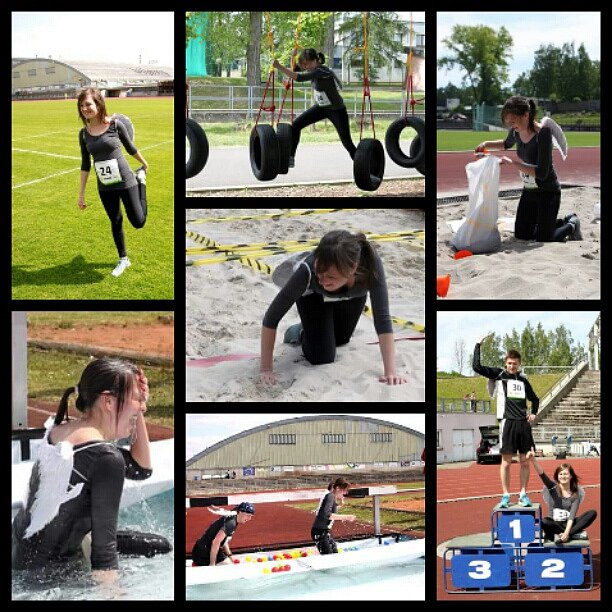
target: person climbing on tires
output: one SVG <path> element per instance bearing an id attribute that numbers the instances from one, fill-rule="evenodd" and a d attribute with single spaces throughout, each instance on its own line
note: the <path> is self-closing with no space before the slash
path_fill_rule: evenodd
<path id="1" fill-rule="evenodd" d="M 289 158 L 289 167 L 294 167 L 295 154 L 299 143 L 301 130 L 308 126 L 328 118 L 336 129 L 343 145 L 353 160 L 357 149 L 351 138 L 348 114 L 340 92 L 342 85 L 339 79 L 331 69 L 324 65 L 326 60 L 324 54 L 312 48 L 306 48 L 300 53 L 297 64 L 302 72 L 297 72 L 283 66 L 275 59 L 273 65 L 288 77 L 299 82 L 312 81 L 312 86 L 315 104 L 295 119 L 292 125 L 293 129 L 293 145 L 291 154 Z M 293 50 L 292 59 L 297 55 L 297 49 Z"/>
<path id="2" fill-rule="evenodd" d="M 561 198 L 561 189 L 553 164 L 552 154 L 553 144 L 553 126 L 557 126 L 552 121 L 539 123 L 535 121 L 536 105 L 534 101 L 523 96 L 513 96 L 505 102 L 501 112 L 502 123 L 510 128 L 505 140 L 486 141 L 476 146 L 475 153 L 481 153 L 487 150 L 502 150 L 509 149 L 516 144 L 519 161 L 515 162 L 505 156 L 500 159 L 500 163 L 509 163 L 517 166 L 524 188 L 518 206 L 515 225 L 515 238 L 543 242 L 553 242 L 569 240 L 582 240 L 580 222 L 576 214 L 572 213 L 561 219 L 557 219 Z"/>

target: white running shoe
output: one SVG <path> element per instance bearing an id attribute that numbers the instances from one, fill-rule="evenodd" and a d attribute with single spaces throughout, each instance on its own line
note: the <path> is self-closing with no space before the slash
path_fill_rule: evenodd
<path id="1" fill-rule="evenodd" d="M 136 180 L 141 184 L 146 185 L 146 173 L 143 167 L 141 166 L 134 172 Z"/>
<path id="2" fill-rule="evenodd" d="M 120 258 L 119 262 L 112 272 L 111 274 L 116 277 L 120 276 L 125 270 L 127 268 L 132 264 L 127 256 Z"/>

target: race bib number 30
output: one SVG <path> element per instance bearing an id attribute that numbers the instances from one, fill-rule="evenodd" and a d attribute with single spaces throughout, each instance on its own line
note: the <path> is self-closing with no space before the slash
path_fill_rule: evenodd
<path id="1" fill-rule="evenodd" d="M 95 162 L 94 165 L 98 178 L 103 185 L 110 185 L 120 183 L 123 181 L 120 173 L 117 159 L 111 159 L 109 160 Z"/>
<path id="2" fill-rule="evenodd" d="M 519 380 L 507 380 L 507 397 L 511 399 L 525 399 L 525 386 L 523 382 Z"/>

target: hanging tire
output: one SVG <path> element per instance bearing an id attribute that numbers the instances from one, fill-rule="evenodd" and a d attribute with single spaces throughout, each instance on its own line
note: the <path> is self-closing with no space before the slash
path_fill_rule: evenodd
<path id="1" fill-rule="evenodd" d="M 379 140 L 368 138 L 362 140 L 359 144 L 356 151 L 353 164 L 354 178 L 356 183 L 359 188 L 365 191 L 373 191 L 377 190 L 381 183 L 383 178 L 385 165 L 385 154 L 383 146 Z"/>
<path id="2" fill-rule="evenodd" d="M 188 179 L 199 174 L 206 165 L 209 153 L 209 145 L 204 131 L 198 123 L 188 117 L 186 120 L 186 134 L 189 145 L 189 156 L 186 162 L 186 178 Z"/>
<path id="3" fill-rule="evenodd" d="M 293 145 L 293 134 L 292 125 L 287 123 L 279 123 L 276 132 L 278 141 L 279 153 L 279 167 L 278 174 L 287 174 L 289 170 L 289 157 L 290 157 Z"/>
<path id="4" fill-rule="evenodd" d="M 415 156 L 405 154 L 400 147 L 400 133 L 407 127 L 412 127 L 417 132 L 417 136 L 424 146 L 425 140 L 425 124 L 423 120 L 417 117 L 403 117 L 390 124 L 385 135 L 385 145 L 387 153 L 392 160 L 401 167 L 408 168 L 416 167 L 424 159 L 425 151 L 425 147 L 421 146 Z"/>
<path id="5" fill-rule="evenodd" d="M 279 174 L 280 159 L 279 144 L 277 135 L 272 126 L 268 125 L 258 125 L 251 130 L 250 141 L 250 155 L 251 167 L 254 175 L 257 179 L 262 181 L 273 180 Z"/>
<path id="6" fill-rule="evenodd" d="M 416 157 L 420 148 L 421 140 L 418 135 L 411 141 L 409 154 L 411 158 Z M 423 161 L 414 167 L 425 177 L 425 157 L 421 160 Z"/>

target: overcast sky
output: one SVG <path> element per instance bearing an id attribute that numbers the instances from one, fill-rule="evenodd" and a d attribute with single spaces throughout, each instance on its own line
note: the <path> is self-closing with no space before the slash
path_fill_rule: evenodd
<path id="1" fill-rule="evenodd" d="M 441 57 L 449 54 L 449 50 L 440 41 L 449 36 L 454 25 L 487 25 L 498 31 L 502 25 L 508 30 L 513 39 L 512 56 L 509 67 L 509 81 L 506 85 L 510 87 L 521 73 L 532 69 L 535 51 L 542 45 L 551 44 L 558 47 L 565 43 L 574 42 L 576 50 L 583 42 L 591 60 L 600 60 L 601 52 L 600 12 L 554 12 L 540 13 L 523 11 L 513 13 L 504 11 L 475 13 L 467 12 L 437 12 L 437 56 Z M 460 87 L 462 77 L 465 73 L 456 68 L 451 71 L 444 69 L 438 69 L 438 78 L 437 87 L 444 87 L 450 82 Z"/>
<path id="2" fill-rule="evenodd" d="M 140 56 L 142 65 L 154 62 L 162 66 L 174 66 L 174 18 L 172 12 L 129 12 L 113 11 L 101 12 L 12 12 L 12 58 L 26 58 L 35 57 L 61 60 L 109 61 L 107 62 L 138 64 Z"/>
<path id="3" fill-rule="evenodd" d="M 231 436 L 261 425 L 286 419 L 313 415 L 297 414 L 239 414 L 234 412 L 223 414 L 186 414 L 186 460 L 207 448 Z M 408 427 L 421 433 L 425 433 L 425 419 L 424 414 L 352 414 L 349 416 L 362 416 L 380 419 Z"/>
<path id="4" fill-rule="evenodd" d="M 574 342 L 582 344 L 588 349 L 588 333 L 597 318 L 598 312 L 593 311 L 569 312 L 516 311 L 508 312 L 480 312 L 466 311 L 462 312 L 437 312 L 437 371 L 450 371 L 457 368 L 454 362 L 453 354 L 456 340 L 464 339 L 466 347 L 466 358 L 472 353 L 475 344 L 479 338 L 488 332 L 494 332 L 499 335 L 511 334 L 513 327 L 519 334 L 529 321 L 534 329 L 540 321 L 546 331 L 551 331 L 563 323 L 570 331 Z"/>

